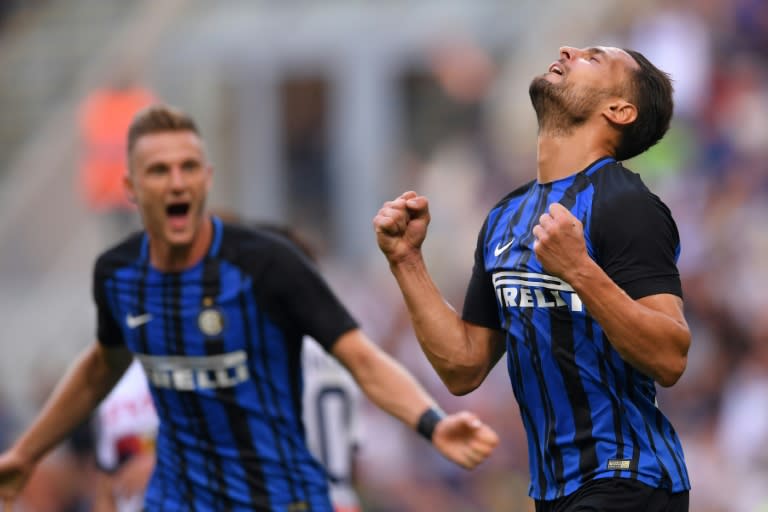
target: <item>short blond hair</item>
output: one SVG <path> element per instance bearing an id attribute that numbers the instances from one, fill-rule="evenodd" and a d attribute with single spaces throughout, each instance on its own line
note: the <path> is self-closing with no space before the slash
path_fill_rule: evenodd
<path id="1" fill-rule="evenodd" d="M 127 153 L 130 155 L 139 138 L 146 135 L 155 133 L 173 131 L 188 131 L 200 135 L 196 124 L 190 115 L 172 106 L 161 104 L 154 104 L 138 112 L 134 117 L 128 130 L 127 147 Z"/>

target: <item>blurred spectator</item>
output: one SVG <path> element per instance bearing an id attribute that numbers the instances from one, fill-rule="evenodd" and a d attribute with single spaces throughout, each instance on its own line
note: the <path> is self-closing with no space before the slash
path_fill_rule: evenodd
<path id="1" fill-rule="evenodd" d="M 31 10 L 45 4 L 47 0 L 2 0 L 0 3 L 0 28 L 3 28 L 3 24 L 11 20 L 12 17 L 18 13 L 23 13 L 24 10 Z"/>
<path id="2" fill-rule="evenodd" d="M 755 321 L 756 325 L 750 351 L 730 377 L 723 391 L 722 410 L 717 427 L 716 439 L 724 464 L 724 473 L 728 474 L 738 485 L 739 492 L 730 494 L 731 510 L 748 511 L 764 510 L 768 503 L 768 490 L 765 485 L 768 480 L 768 409 L 768 320 L 763 317 Z"/>
<path id="3" fill-rule="evenodd" d="M 628 47 L 641 52 L 661 69 L 672 75 L 675 89 L 675 117 L 689 118 L 695 114 L 707 97 L 709 84 L 708 78 L 712 68 L 712 43 L 710 33 L 703 19 L 694 8 L 696 3 L 689 0 L 674 0 L 665 3 L 661 8 L 652 11 L 645 17 L 639 18 L 631 28 Z"/>
<path id="4" fill-rule="evenodd" d="M 10 444 L 13 435 L 15 435 L 16 419 L 11 410 L 5 397 L 0 390 L 0 446 L 6 446 Z"/>
<path id="5" fill-rule="evenodd" d="M 112 241 L 126 234 L 130 228 L 138 228 L 132 206 L 127 199 L 123 184 L 123 178 L 126 173 L 126 144 L 128 127 L 136 112 L 156 101 L 155 94 L 138 82 L 131 70 L 117 72 L 105 86 L 92 90 L 79 107 L 79 130 L 81 141 L 79 176 L 78 184 L 86 206 L 95 212 L 109 216 L 107 240 Z"/>

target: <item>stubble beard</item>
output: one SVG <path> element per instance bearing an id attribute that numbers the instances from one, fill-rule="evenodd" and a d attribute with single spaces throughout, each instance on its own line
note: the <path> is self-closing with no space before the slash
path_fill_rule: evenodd
<path id="1" fill-rule="evenodd" d="M 569 135 L 575 128 L 585 123 L 595 110 L 602 96 L 601 91 L 585 91 L 580 94 L 572 84 L 565 83 L 555 84 L 548 81 L 541 75 L 532 80 L 529 89 L 529 95 L 538 120 L 539 134 L 547 134 L 559 136 Z"/>

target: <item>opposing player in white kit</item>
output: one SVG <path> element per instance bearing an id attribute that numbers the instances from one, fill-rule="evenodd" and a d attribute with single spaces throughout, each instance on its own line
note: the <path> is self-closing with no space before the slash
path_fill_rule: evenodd
<path id="1" fill-rule="evenodd" d="M 362 402 L 362 394 L 350 374 L 312 338 L 304 337 L 302 351 L 303 378 L 304 382 L 303 401 L 304 422 L 308 446 L 311 452 L 325 468 L 328 476 L 331 499 L 335 512 L 360 512 L 360 505 L 353 480 L 354 457 L 360 441 L 360 410 Z"/>
<path id="2" fill-rule="evenodd" d="M 100 511 L 135 512 L 142 510 L 144 491 L 154 466 L 154 446 L 158 425 L 158 420 L 142 367 L 135 359 L 112 392 L 106 397 L 97 410 L 94 419 L 96 458 L 98 466 L 104 472 L 95 489 L 94 509 Z"/>

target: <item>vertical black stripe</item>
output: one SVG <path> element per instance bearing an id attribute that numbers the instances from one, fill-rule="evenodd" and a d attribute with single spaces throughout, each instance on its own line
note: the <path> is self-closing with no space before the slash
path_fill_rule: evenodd
<path id="1" fill-rule="evenodd" d="M 184 414 L 189 419 L 197 444 L 196 448 L 203 458 L 206 491 L 210 491 L 216 510 L 231 510 L 231 502 L 225 501 L 222 509 L 217 500 L 221 494 L 220 490 L 224 488 L 225 484 L 221 476 L 220 461 L 216 454 L 212 434 L 207 425 L 205 407 L 196 391 L 178 391 L 177 394 L 184 410 Z M 183 285 L 182 278 L 184 274 L 173 274 L 168 276 L 170 283 L 171 317 L 174 346 L 174 354 L 188 355 L 186 348 L 192 341 L 185 338 L 182 299 L 182 293 Z M 209 469 L 212 464 L 215 468 L 214 472 Z M 185 502 L 192 504 L 191 500 Z M 195 502 L 195 507 L 199 504 Z M 215 475 L 214 479 L 210 478 Z"/>
<path id="2" fill-rule="evenodd" d="M 306 483 L 298 466 L 294 458 L 286 455 L 283 443 L 285 440 L 290 447 L 290 441 L 284 439 L 279 429 L 279 425 L 270 419 L 269 423 L 274 437 L 281 464 L 292 477 L 288 479 L 289 487 L 292 501 L 298 501 L 302 499 L 308 499 L 309 494 L 306 488 Z M 269 373 L 269 363 L 267 336 L 265 330 L 265 325 L 267 320 L 263 311 L 259 307 L 258 312 L 258 323 L 257 327 L 260 341 L 260 355 L 265 374 L 266 387 L 265 392 L 269 397 L 268 399 L 275 411 L 280 413 L 279 400 L 279 395 L 275 387 L 275 380 Z M 296 484 L 302 487 L 303 496 L 300 496 Z M 295 482 L 294 475 L 299 482 Z"/>
<path id="3" fill-rule="evenodd" d="M 646 433 L 653 455 L 658 463 L 662 473 L 662 478 L 661 487 L 667 487 L 671 488 L 671 477 L 665 465 L 659 456 L 653 437 L 653 432 L 646 418 L 642 417 Z M 636 391 L 633 385 L 635 371 L 629 364 L 625 363 L 625 370 L 626 368 L 628 394 L 632 402 L 638 403 L 635 396 Z"/>
<path id="4" fill-rule="evenodd" d="M 591 410 L 584 385 L 581 379 L 575 353 L 575 343 L 572 312 L 568 309 L 553 308 L 549 311 L 552 354 L 565 382 L 566 391 L 572 411 L 575 431 L 574 443 L 579 451 L 579 471 L 582 483 L 598 466 L 591 414 Z M 576 197 L 591 184 L 585 175 L 577 174 L 571 184 L 564 192 L 559 202 L 570 210 L 575 203 Z M 552 186 L 545 186 L 545 198 L 549 193 Z M 559 483 L 563 483 L 563 473 L 557 474 Z M 555 449 L 555 439 L 550 449 Z M 547 205 L 544 201 L 543 214 Z M 537 221 L 540 213 L 535 216 Z M 557 493 L 560 495 L 561 487 Z"/>
<path id="5" fill-rule="evenodd" d="M 225 475 L 223 473 L 221 459 L 215 448 L 216 441 L 212 436 L 205 438 L 205 443 L 203 447 L 205 453 L 210 455 L 205 458 L 205 469 L 208 481 L 212 487 L 211 492 L 213 500 L 211 505 L 214 510 L 232 510 L 233 500 L 229 497 Z M 209 258 L 205 259 L 203 273 L 201 277 L 201 311 L 206 305 L 211 306 L 206 302 L 218 296 L 218 267 L 215 267 L 216 274 L 211 276 L 209 272 Z M 219 347 L 210 347 L 207 339 L 203 341 L 206 355 L 216 355 L 224 352 L 223 342 Z M 215 388 L 217 402 L 224 404 L 219 395 L 219 388 Z M 209 432 L 211 426 L 205 425 Z"/>
<path id="6" fill-rule="evenodd" d="M 535 186 L 531 186 L 529 192 L 520 203 L 511 219 L 509 221 L 505 233 L 505 238 L 511 241 L 514 234 L 514 229 L 520 221 L 525 211 L 528 202 L 535 197 L 536 201 L 534 208 L 534 213 L 528 221 L 526 229 L 518 244 L 525 244 L 528 236 L 532 237 L 532 230 L 534 226 L 534 222 L 538 223 L 538 219 L 542 213 L 535 213 L 541 211 L 541 203 L 546 194 L 542 194 L 542 191 Z M 504 265 L 509 264 L 509 259 L 514 251 L 508 251 L 503 255 L 503 259 L 499 264 Z"/>
<path id="7" fill-rule="evenodd" d="M 678 453 L 674 451 L 676 459 L 680 461 L 682 472 L 682 483 L 690 487 L 690 478 L 688 474 L 687 467 L 684 459 L 684 455 L 680 453 L 680 457 L 677 457 Z M 678 445 L 679 441 L 679 437 L 674 427 L 668 419 L 667 419 L 666 423 L 668 428 L 669 436 L 673 444 L 676 439 Z"/>
<path id="8" fill-rule="evenodd" d="M 677 456 L 665 434 L 663 416 L 662 412 L 657 407 L 656 412 L 656 423 L 659 434 L 671 456 L 674 463 L 681 482 L 686 482 L 686 480 L 682 467 L 681 461 L 679 461 Z"/>
<path id="9" fill-rule="evenodd" d="M 553 476 L 553 484 L 557 486 L 556 491 L 556 498 L 564 495 L 564 461 L 561 449 L 557 442 L 557 432 L 555 420 L 556 416 L 552 399 L 548 391 L 541 361 L 536 332 L 531 317 L 532 311 L 520 314 L 520 321 L 524 324 L 525 334 L 525 339 L 529 341 L 531 345 L 530 350 L 534 360 L 532 365 L 535 373 L 541 400 L 544 407 L 546 427 L 546 444 L 547 448 L 544 453 Z"/>
<path id="10" fill-rule="evenodd" d="M 259 310 L 258 306 L 254 306 L 257 312 L 254 319 L 248 313 L 248 305 L 245 295 L 240 295 L 240 310 L 243 322 L 243 329 L 248 337 L 252 331 L 257 330 L 257 339 L 248 343 L 249 357 L 249 368 L 254 378 L 254 388 L 265 415 L 269 414 L 269 403 L 267 403 L 267 392 L 263 386 L 263 381 L 268 379 L 266 374 L 262 380 L 256 364 L 256 359 L 260 359 L 262 367 L 266 373 L 268 363 L 266 342 L 263 324 L 264 320 Z M 272 437 L 276 442 L 276 450 L 280 459 L 280 463 L 283 467 L 287 467 L 280 443 L 280 435 L 272 422 L 268 422 Z M 296 493 L 293 487 L 293 480 L 289 477 L 288 486 L 292 501 L 296 501 Z M 264 479 L 264 499 L 269 501 L 269 492 Z M 259 354 L 251 350 L 255 347 L 259 347 Z M 253 294 L 253 299 L 256 304 L 256 296 Z"/>
<path id="11" fill-rule="evenodd" d="M 524 394 L 524 389 L 522 377 L 522 372 L 517 345 L 517 340 L 509 334 L 509 324 L 503 324 L 511 321 L 508 315 L 502 315 L 502 328 L 506 333 L 505 337 L 508 350 L 507 350 L 513 370 L 510 375 L 514 377 L 513 387 L 517 390 L 521 399 L 517 400 L 521 413 L 525 421 L 531 426 L 530 431 L 534 439 L 534 443 L 537 447 L 541 446 L 535 428 L 535 423 L 530 411 L 523 398 Z M 489 244 L 489 238 L 496 230 L 499 224 L 505 217 L 505 212 L 513 198 L 509 198 L 495 207 L 496 215 L 491 224 L 487 225 L 483 236 L 484 244 Z M 507 236 L 513 232 L 515 226 L 519 221 L 524 211 L 525 206 L 533 195 L 535 187 L 532 183 L 521 202 L 508 222 L 505 231 Z M 541 458 L 541 451 L 537 448 L 529 456 L 537 459 L 536 465 L 539 471 L 538 479 L 541 485 L 541 493 L 546 493 L 546 475 L 544 471 L 544 462 Z"/>
<path id="12" fill-rule="evenodd" d="M 302 384 L 303 380 L 303 370 L 301 362 L 301 353 L 303 340 L 300 336 L 297 343 L 289 343 L 288 352 L 288 374 L 291 378 L 291 395 L 294 406 L 293 409 L 297 428 L 301 435 L 302 439 L 306 444 L 306 438 L 304 430 L 303 413 L 303 388 Z"/>
<path id="13" fill-rule="evenodd" d="M 507 224 L 506 234 L 510 234 L 519 220 L 524 210 L 525 205 L 532 196 L 536 186 L 531 185 L 525 195 L 520 204 L 517 208 L 512 218 Z M 487 227 L 485 235 L 486 241 L 489 234 L 493 234 L 502 218 L 504 218 L 504 212 L 508 207 L 510 202 L 518 196 L 507 199 L 497 206 L 495 210 L 498 214 L 492 223 Z"/>
<path id="14" fill-rule="evenodd" d="M 524 333 L 524 338 L 530 345 L 529 349 L 534 360 L 532 366 L 535 373 L 541 400 L 544 407 L 546 438 L 539 441 L 546 442 L 547 450 L 542 449 L 550 472 L 553 476 L 553 484 L 557 486 L 556 494 L 559 498 L 564 492 L 564 461 L 561 449 L 556 441 L 557 435 L 553 402 L 548 391 L 541 361 L 536 331 L 532 318 L 534 313 L 533 308 L 521 309 L 519 311 L 519 319 L 523 325 Z M 542 185 L 537 191 L 536 201 L 531 215 L 527 222 L 524 238 L 520 243 L 527 244 L 526 239 L 533 237 L 532 230 L 534 226 L 547 207 L 546 200 L 552 186 Z M 512 268 L 519 268 L 526 265 L 533 253 L 527 252 L 522 254 Z"/>
<path id="15" fill-rule="evenodd" d="M 607 337 L 603 334 L 602 353 L 597 352 L 597 357 L 601 382 L 604 383 L 607 389 L 615 388 L 617 397 L 622 395 L 620 379 L 616 379 L 615 368 L 611 366 L 610 357 L 612 352 L 610 343 L 608 342 Z M 611 404 L 611 408 L 612 422 L 614 426 L 614 434 L 617 447 L 615 457 L 622 459 L 625 458 L 625 446 L 623 438 L 622 424 L 621 419 L 623 417 L 621 404 L 617 398 L 609 391 L 606 392 Z M 589 342 L 596 345 L 593 330 L 593 320 L 589 317 L 585 317 L 585 335 Z M 614 473 L 614 477 L 620 477 L 622 471 L 617 469 Z M 609 367 L 613 370 L 612 377 L 609 374 Z M 638 460 L 632 457 L 635 464 Z M 612 383 L 610 379 L 615 379 Z"/>
<path id="16" fill-rule="evenodd" d="M 243 410 L 238 406 L 235 388 L 216 388 L 216 398 L 224 409 L 234 439 L 237 447 L 238 457 L 248 483 L 251 504 L 269 506 L 269 497 L 265 485 L 265 479 L 254 442 L 255 437 L 246 418 L 243 417 Z M 220 270 L 218 260 L 207 258 L 204 265 L 203 282 L 203 291 L 201 299 L 201 307 L 211 307 L 221 292 Z M 220 338 L 210 338 L 205 340 L 205 349 L 207 354 L 220 354 L 226 351 L 224 340 Z M 224 491 L 227 509 L 231 509 L 233 504 L 226 489 L 226 479 L 222 472 L 221 464 L 217 463 L 215 469 L 217 486 Z M 248 340 L 245 336 L 243 346 L 249 346 Z M 245 311 L 240 307 L 241 314 Z"/>
<path id="17" fill-rule="evenodd" d="M 563 376 L 566 391 L 572 410 L 575 430 L 574 443 L 579 451 L 579 472 L 583 483 L 588 475 L 592 473 L 598 465 L 591 413 L 591 409 L 576 359 L 576 349 L 573 331 L 573 322 L 570 310 L 554 309 L 551 313 L 552 350 L 554 358 Z"/>
<path id="18" fill-rule="evenodd" d="M 149 286 L 148 280 L 149 262 L 145 260 L 140 263 L 139 276 L 134 290 L 137 298 L 137 315 L 146 312 L 146 293 Z M 147 323 L 139 327 L 137 339 L 138 353 L 150 354 L 147 331 L 149 324 Z M 153 394 L 156 400 L 157 413 L 163 411 L 167 413 L 169 408 L 162 391 L 157 390 Z M 153 473 L 162 475 L 160 479 L 161 485 L 161 502 L 164 503 L 166 498 L 166 491 L 170 482 L 167 481 L 165 471 L 156 471 Z M 173 430 L 166 421 L 170 433 L 169 438 L 173 441 L 175 441 Z M 162 418 L 162 413 L 158 415 Z"/>
<path id="19" fill-rule="evenodd" d="M 616 376 L 616 388 L 620 401 L 620 412 L 622 420 L 625 424 L 630 436 L 630 441 L 633 447 L 631 458 L 633 464 L 631 478 L 636 480 L 638 476 L 637 469 L 639 465 L 641 452 L 639 439 L 636 431 L 630 421 L 629 417 L 626 413 L 626 408 L 623 402 L 625 396 L 629 396 L 624 382 L 617 377 L 620 375 L 619 369 L 615 368 L 611 360 L 610 354 L 613 352 L 612 345 L 604 333 L 604 349 L 606 358 L 613 369 Z M 626 372 L 627 363 L 622 363 Z M 628 386 L 631 383 L 627 382 Z"/>
<path id="20" fill-rule="evenodd" d="M 611 404 L 611 411 L 616 447 L 615 457 L 622 459 L 625 458 L 625 446 L 622 423 L 626 418 L 625 409 L 621 399 L 623 395 L 623 385 L 616 368 L 612 364 L 610 357 L 613 351 L 611 344 L 603 332 L 602 354 L 597 353 L 597 357 L 601 381 L 608 390 L 615 389 L 615 396 L 609 391 L 605 392 Z M 634 430 L 629 425 L 628 429 L 633 439 L 633 453 L 631 457 L 631 478 L 636 480 L 639 452 L 639 448 Z M 597 347 L 593 329 L 594 321 L 588 314 L 585 318 L 585 337 L 589 342 Z M 588 219 L 591 215 L 591 209 L 585 211 L 581 221 L 586 231 L 588 224 Z M 587 185 L 594 185 L 589 177 L 585 177 L 587 182 L 580 184 L 580 192 L 587 188 Z M 622 470 L 616 469 L 613 477 L 621 477 Z M 594 470 L 589 476 L 585 475 L 585 480 L 590 479 L 594 476 Z M 568 203 L 575 202 L 575 197 L 568 199 Z"/>
<path id="21" fill-rule="evenodd" d="M 161 286 L 164 336 L 167 353 L 171 355 L 185 355 L 181 338 L 181 332 L 177 332 L 178 322 L 173 318 L 176 316 L 180 317 L 179 305 L 176 299 L 174 291 L 178 286 L 178 278 L 173 275 L 163 275 Z M 190 479 L 186 477 L 188 473 L 188 466 L 185 455 L 185 447 L 180 443 L 174 430 L 171 436 L 176 447 L 178 468 L 176 473 L 181 475 L 181 481 L 174 484 L 184 488 L 182 502 L 186 504 L 194 504 L 194 495 Z M 193 422 L 199 418 L 192 414 L 187 405 L 186 395 L 182 392 L 169 389 L 167 393 L 173 393 L 184 416 Z M 171 283 L 167 286 L 166 278 Z M 197 436 L 197 431 L 192 433 Z"/>
<path id="22" fill-rule="evenodd" d="M 601 376 L 608 386 L 604 372 L 608 367 L 612 368 L 615 379 L 614 383 L 618 401 L 618 405 L 614 396 L 608 393 L 612 410 L 615 436 L 617 445 L 617 456 L 623 459 L 626 448 L 623 433 L 623 427 L 622 423 L 626 422 L 632 445 L 631 466 L 631 479 L 637 479 L 637 468 L 639 464 L 640 450 L 640 443 L 635 430 L 630 423 L 629 419 L 625 413 L 626 409 L 622 397 L 627 393 L 619 376 L 619 371 L 611 364 L 612 344 L 603 332 L 603 358 L 601 368 Z M 594 179 L 595 173 L 578 175 L 573 185 L 564 195 L 563 204 L 570 209 L 575 202 L 577 195 L 590 186 L 595 187 Z M 593 320 L 588 316 L 587 325 L 591 334 Z M 584 228 L 589 229 L 585 212 L 585 218 L 581 219 Z M 621 471 L 617 470 L 613 475 L 620 476 Z M 628 388 L 631 388 L 631 381 L 628 381 Z M 596 193 L 593 189 L 593 201 Z M 591 209 L 589 213 L 591 219 Z"/>
<path id="23" fill-rule="evenodd" d="M 148 277 L 148 267 L 147 263 L 142 264 L 139 272 L 138 285 L 135 291 L 137 298 L 137 314 L 142 314 L 146 309 L 146 290 L 149 285 L 147 281 Z M 147 329 L 150 323 L 146 323 L 139 327 L 138 340 L 138 351 L 141 353 L 150 354 L 147 338 Z"/>
<path id="24" fill-rule="evenodd" d="M 264 414 L 269 414 L 261 377 L 256 367 L 256 355 L 253 350 L 254 345 L 263 345 L 263 340 L 251 340 L 250 336 L 254 329 L 253 322 L 258 324 L 258 320 L 251 317 L 248 313 L 248 304 L 244 294 L 239 295 L 239 309 L 243 324 L 243 334 L 246 338 L 245 348 L 248 353 L 248 365 L 259 402 L 264 410 Z M 251 492 L 251 499 L 271 510 L 271 498 L 264 473 L 259 460 L 260 454 L 255 447 L 252 455 L 243 462 L 247 475 L 253 475 L 253 478 L 248 477 L 248 483 L 255 492 Z M 245 435 L 253 436 L 250 432 L 238 431 L 234 433 L 237 439 L 241 439 Z M 277 434 L 273 428 L 272 433 L 273 438 L 277 438 Z M 234 429 L 238 422 L 233 422 Z M 242 425 L 237 429 L 242 431 Z"/>
<path id="25" fill-rule="evenodd" d="M 537 448 L 530 456 L 536 458 L 539 472 L 538 478 L 540 486 L 539 492 L 541 496 L 546 496 L 547 478 L 544 470 L 546 463 L 542 458 L 542 448 L 541 450 L 542 443 L 538 436 L 535 426 L 535 422 L 529 408 L 523 399 L 517 401 L 522 415 L 531 427 L 529 431 L 533 437 L 533 442 Z M 520 393 L 521 399 L 523 396 L 523 389 L 522 370 L 517 347 L 511 346 L 509 351 L 514 369 L 515 384 Z M 513 336 L 506 335 L 511 344 L 518 344 Z"/>

